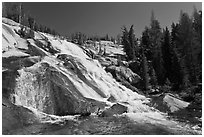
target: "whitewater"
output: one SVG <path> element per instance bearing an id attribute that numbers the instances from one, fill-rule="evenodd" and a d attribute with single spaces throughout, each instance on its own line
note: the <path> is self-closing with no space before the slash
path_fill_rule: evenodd
<path id="1" fill-rule="evenodd" d="M 82 123 L 85 122 L 80 120 L 80 114 L 59 116 L 54 114 L 55 110 L 56 104 L 50 101 L 53 96 L 58 95 L 50 92 L 53 82 L 58 85 L 62 85 L 65 89 L 70 91 L 67 96 L 71 96 L 76 100 L 82 101 L 86 99 L 91 99 L 95 101 L 102 102 L 105 104 L 105 109 L 110 107 L 114 104 L 118 103 L 128 108 L 126 113 L 119 115 L 115 115 L 116 118 L 121 119 L 126 118 L 131 121 L 135 122 L 135 124 L 147 124 L 163 126 L 174 130 L 183 130 L 187 131 L 191 130 L 190 126 L 171 120 L 169 120 L 167 114 L 161 112 L 154 108 L 149 106 L 150 99 L 131 90 L 122 85 L 113 78 L 111 74 L 105 71 L 97 59 L 93 59 L 88 56 L 80 46 L 46 33 L 38 32 L 34 32 L 34 38 L 26 39 L 19 36 L 16 31 L 20 30 L 21 25 L 9 19 L 3 18 L 2 29 L 2 57 L 6 58 L 15 57 L 19 58 L 28 57 L 29 59 L 38 60 L 38 62 L 31 66 L 27 67 L 23 67 L 17 70 L 19 75 L 16 79 L 16 85 L 13 92 L 10 96 L 10 99 L 13 104 L 27 108 L 33 112 L 41 123 L 67 126 L 66 121 L 70 121 Z M 49 77 L 46 77 L 39 82 L 39 78 L 36 74 L 40 75 L 40 78 L 47 75 L 52 77 L 53 73 L 48 72 L 53 72 L 62 76 L 59 80 L 54 81 L 50 81 Z M 33 55 L 24 51 L 28 50 L 30 45 L 31 45 L 45 56 L 39 58 L 38 55 Z M 66 59 L 68 57 L 69 69 L 64 66 L 65 61 L 58 58 L 66 55 Z M 96 119 L 85 118 L 95 122 L 96 122 L 97 115 L 95 109 L 91 114 L 91 117 Z M 36 44 L 36 40 L 40 41 L 44 45 L 40 47 Z M 52 55 L 49 51 L 50 48 L 58 52 Z M 112 97 L 117 101 L 111 102 L 107 100 Z M 106 124 L 100 117 L 99 124 L 102 120 Z M 45 67 L 41 64 L 48 65 Z M 112 123 L 114 128 L 115 124 L 116 123 Z M 46 70 L 46 68 L 50 68 L 50 70 Z M 47 110 L 51 108 L 54 110 Z M 109 119 L 114 121 L 116 119 Z M 50 43 L 48 47 L 48 42 Z M 122 53 L 122 48 L 120 52 Z"/>

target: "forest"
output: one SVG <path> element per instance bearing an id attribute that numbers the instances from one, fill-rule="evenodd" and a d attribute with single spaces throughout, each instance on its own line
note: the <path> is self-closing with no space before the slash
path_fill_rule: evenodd
<path id="1" fill-rule="evenodd" d="M 195 94 L 199 92 L 201 93 L 202 73 L 202 11 L 198 11 L 194 7 L 194 11 L 191 17 L 186 13 L 182 11 L 180 13 L 180 18 L 178 23 L 172 23 L 171 28 L 161 28 L 158 20 L 154 17 L 154 13 L 152 10 L 150 26 L 147 27 L 146 26 L 138 43 L 137 39 L 134 34 L 134 29 L 132 24 L 129 30 L 124 26 L 122 29 L 122 44 L 124 45 L 124 49 L 127 55 L 127 60 L 132 60 L 137 62 L 132 70 L 142 76 L 142 83 L 140 84 L 140 88 L 148 92 L 152 89 L 158 89 L 162 92 L 171 92 L 180 94 L 186 101 L 196 100 Z M 201 100 L 201 95 L 199 94 L 200 97 Z"/>

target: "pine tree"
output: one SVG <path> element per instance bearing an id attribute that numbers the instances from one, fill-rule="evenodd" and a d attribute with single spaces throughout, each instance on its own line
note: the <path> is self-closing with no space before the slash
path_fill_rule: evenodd
<path id="1" fill-rule="evenodd" d="M 177 49 L 179 44 L 179 36 L 178 38 L 179 34 L 179 31 L 178 33 L 179 28 L 179 24 L 177 23 L 178 24 L 172 23 L 171 28 L 172 28 L 171 35 L 171 46 L 174 46 L 172 47 Z"/>
<path id="2" fill-rule="evenodd" d="M 196 38 L 196 42 L 197 40 L 201 46 L 202 44 L 202 11 L 199 11 L 199 13 L 195 7 L 194 6 L 193 19 L 193 28 L 195 33 L 194 34 Z"/>
<path id="3" fill-rule="evenodd" d="M 22 22 L 22 18 L 23 20 L 22 15 L 23 17 L 23 12 L 22 3 L 19 3 L 19 22 L 21 25 Z"/>
<path id="4" fill-rule="evenodd" d="M 181 10 L 181 13 L 179 23 L 179 36 L 178 34 L 179 40 L 178 50 L 181 54 L 181 58 L 183 59 L 183 63 L 186 68 L 186 72 L 185 72 L 189 77 L 190 82 L 192 83 L 196 80 L 195 77 L 195 66 L 193 58 L 193 27 L 192 20 L 187 13 L 183 13 Z"/>
<path id="5" fill-rule="evenodd" d="M 150 59 L 152 62 L 153 67 L 156 73 L 157 78 L 158 82 L 159 85 L 163 85 L 165 80 L 164 72 L 163 61 L 162 57 L 161 46 L 162 34 L 160 25 L 158 21 L 158 20 L 155 19 L 154 12 L 152 11 L 150 27 L 149 32 L 150 44 L 149 48 L 150 46 L 151 54 Z"/>
<path id="6" fill-rule="evenodd" d="M 35 21 L 34 25 L 34 29 L 35 31 L 39 31 L 39 27 L 37 23 Z"/>
<path id="7" fill-rule="evenodd" d="M 152 60 L 152 53 L 153 55 L 151 48 L 152 50 L 151 46 L 150 35 L 149 28 L 147 27 L 145 27 L 145 29 L 142 34 L 141 42 L 144 48 L 144 51 L 147 58 L 147 60 Z"/>
<path id="8" fill-rule="evenodd" d="M 122 34 L 123 32 L 122 39 L 122 45 L 124 45 L 124 52 L 125 52 L 127 56 L 127 60 L 135 60 L 136 56 L 136 52 L 138 55 L 139 50 L 134 32 L 133 26 L 133 24 L 128 32 L 127 28 L 124 26 L 122 29 Z"/>
<path id="9" fill-rule="evenodd" d="M 40 32 L 44 32 L 44 26 L 40 24 L 39 29 Z"/>
<path id="10" fill-rule="evenodd" d="M 193 54 L 194 70 L 194 76 L 192 82 L 193 80 L 195 84 L 202 81 L 202 51 L 202 11 L 199 11 L 199 13 L 195 7 L 194 6 L 193 19 L 193 43 L 192 41 L 193 45 Z"/>
<path id="11" fill-rule="evenodd" d="M 109 41 L 110 40 L 108 34 L 106 34 L 105 39 L 107 41 Z"/>
<path id="12" fill-rule="evenodd" d="M 156 20 L 154 16 L 154 12 L 152 11 L 151 21 L 150 25 L 149 34 L 151 45 L 151 49 L 153 52 L 153 59 L 156 53 L 158 48 L 160 48 L 161 44 L 161 40 L 162 36 L 160 24 L 159 24 L 158 20 Z"/>
<path id="13" fill-rule="evenodd" d="M 150 78 L 152 78 L 150 80 L 150 84 L 155 88 L 158 84 L 156 75 L 155 71 L 153 67 L 151 67 L 150 71 L 151 69 L 151 74 Z"/>
<path id="14" fill-rule="evenodd" d="M 28 23 L 30 28 L 33 29 L 34 29 L 35 21 L 33 17 L 29 16 L 28 17 Z"/>
<path id="15" fill-rule="evenodd" d="M 171 60 L 172 54 L 170 40 L 170 34 L 168 29 L 166 26 L 166 30 L 164 32 L 164 41 L 163 39 L 161 50 L 162 48 L 162 56 L 163 54 L 162 58 L 163 57 L 165 72 L 166 72 L 165 77 L 170 79 L 170 78 L 172 74 L 172 70 L 170 69 L 174 66 L 172 66 L 172 62 Z"/>
<path id="16" fill-rule="evenodd" d="M 156 56 L 153 61 L 154 66 L 155 64 L 154 69 L 155 69 L 158 82 L 159 85 L 163 85 L 164 83 L 166 78 L 165 75 L 166 72 L 165 72 L 163 59 L 161 51 L 161 48 L 160 50 L 159 48 Z"/>
<path id="17" fill-rule="evenodd" d="M 127 28 L 124 26 L 122 29 L 122 35 L 123 33 L 122 38 L 122 43 L 124 50 L 125 54 L 126 53 L 128 61 L 129 60 L 131 60 L 131 55 L 130 57 L 131 51 L 131 47 L 129 41 L 129 34 Z"/>
<path id="18" fill-rule="evenodd" d="M 175 52 L 177 51 L 175 51 L 172 57 L 172 63 L 174 66 L 173 68 L 172 66 L 172 71 L 171 80 L 173 83 L 173 88 L 174 90 L 178 90 L 180 86 L 182 83 L 182 79 L 183 75 L 182 77 L 182 71 L 181 73 L 182 69 L 179 62 L 178 54 Z"/>
<path id="19" fill-rule="evenodd" d="M 172 26 L 171 38 L 170 42 L 171 46 L 170 51 L 172 55 L 171 56 L 171 75 L 170 73 L 169 78 L 171 82 L 173 87 L 171 88 L 174 90 L 179 90 L 182 85 L 184 78 L 184 73 L 185 69 L 186 69 L 184 64 L 181 58 L 182 58 L 181 53 L 178 52 L 179 42 L 180 42 L 179 35 L 179 24 L 176 24 L 172 23 L 171 28 Z"/>
<path id="20" fill-rule="evenodd" d="M 131 51 L 131 55 L 130 53 L 131 59 L 135 60 L 136 56 L 135 53 L 138 53 L 137 45 L 136 41 L 136 37 L 135 37 L 133 25 L 131 25 L 129 32 L 129 40 Z"/>
<path id="21" fill-rule="evenodd" d="M 144 50 L 142 47 L 142 82 L 143 88 L 144 90 L 148 90 L 150 85 L 149 82 L 148 66 L 147 60 L 145 54 L 144 55 Z"/>
<path id="22" fill-rule="evenodd" d="M 6 16 L 5 17 L 10 19 L 14 20 L 14 21 L 19 23 L 19 5 L 16 3 L 6 3 L 4 7 L 6 7 L 4 15 L 5 13 Z"/>

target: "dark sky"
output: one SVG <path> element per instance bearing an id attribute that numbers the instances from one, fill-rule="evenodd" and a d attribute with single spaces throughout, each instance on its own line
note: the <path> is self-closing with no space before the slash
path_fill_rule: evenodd
<path id="1" fill-rule="evenodd" d="M 170 26 L 174 22 L 178 22 L 180 14 L 180 9 L 192 16 L 193 8 L 194 5 L 198 10 L 202 10 L 202 3 L 188 3 L 190 2 L 180 3 L 176 2 L 172 3 L 162 2 L 164 3 L 159 2 L 149 3 L 151 2 L 141 3 L 137 2 L 131 3 L 126 3 L 122 2 L 118 3 L 101 3 L 97 2 L 93 3 L 88 2 L 84 3 L 79 3 L 63 2 L 58 3 L 54 2 L 44 3 L 37 2 L 39 3 L 23 3 L 25 9 L 28 10 L 31 15 L 36 18 L 39 23 L 50 27 L 54 29 L 58 32 L 62 34 L 70 34 L 79 31 L 85 33 L 89 35 L 94 35 L 96 34 L 102 36 L 108 34 L 114 36 L 121 32 L 121 27 L 124 25 L 129 28 L 131 24 L 134 24 L 135 33 L 137 37 L 140 36 L 145 26 L 149 26 L 150 22 L 151 11 L 153 10 L 155 15 L 156 19 L 158 19 L 162 28 L 166 26 Z"/>

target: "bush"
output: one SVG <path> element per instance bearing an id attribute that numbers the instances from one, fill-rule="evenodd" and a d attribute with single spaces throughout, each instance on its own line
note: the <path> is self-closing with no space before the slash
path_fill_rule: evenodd
<path id="1" fill-rule="evenodd" d="M 34 38 L 35 34 L 34 36 L 34 31 L 30 29 L 26 28 L 28 27 L 22 26 L 21 25 L 21 29 L 17 31 L 17 34 L 21 35 L 20 36 L 20 37 L 28 39 L 29 38 Z"/>
<path id="2" fill-rule="evenodd" d="M 183 101 L 192 102 L 200 102 L 198 101 L 202 100 L 202 94 L 201 96 L 202 92 L 202 87 L 198 86 L 194 86 L 190 87 L 182 91 L 181 90 L 180 96 L 185 100 Z"/>

